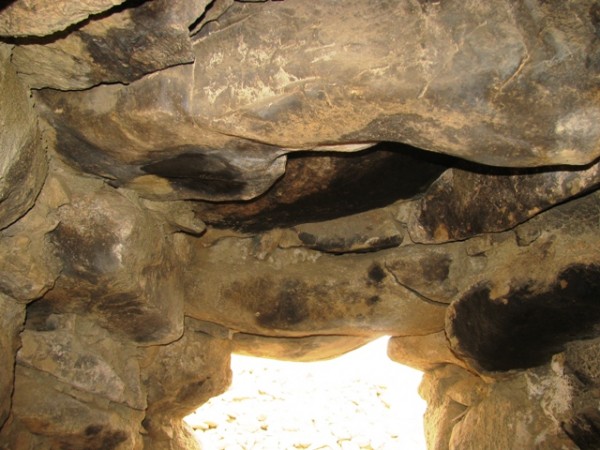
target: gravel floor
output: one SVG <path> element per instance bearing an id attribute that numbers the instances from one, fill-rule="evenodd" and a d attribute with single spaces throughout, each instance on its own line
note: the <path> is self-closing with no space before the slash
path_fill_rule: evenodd
<path id="1" fill-rule="evenodd" d="M 232 360 L 233 384 L 225 394 L 210 401 L 185 419 L 195 429 L 194 434 L 205 450 L 235 450 L 340 449 L 347 450 L 370 449 L 401 450 L 425 450 L 422 421 L 426 403 L 416 394 L 422 373 L 390 361 L 386 355 L 387 338 L 382 338 L 334 360 L 309 363 L 293 363 L 234 355 Z"/>

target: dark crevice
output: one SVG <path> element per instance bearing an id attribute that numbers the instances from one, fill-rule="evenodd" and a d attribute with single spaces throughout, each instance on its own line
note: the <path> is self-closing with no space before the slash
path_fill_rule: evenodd
<path id="1" fill-rule="evenodd" d="M 192 36 L 201 30 L 205 19 L 210 10 L 215 6 L 215 3 L 219 0 L 213 0 L 208 3 L 203 12 L 195 21 L 188 26 L 188 29 L 190 33 L 190 36 Z"/>
<path id="2" fill-rule="evenodd" d="M 424 295 L 417 290 L 411 287 L 400 281 L 394 272 L 385 264 L 386 271 L 391 274 L 395 282 L 401 287 L 407 290 L 415 295 L 421 300 L 429 304 L 437 306 L 441 306 L 445 308 L 448 306 L 448 303 L 443 302 L 432 299 Z"/>
<path id="3" fill-rule="evenodd" d="M 450 165 L 452 158 L 428 152 L 405 145 L 392 143 L 381 143 L 367 150 L 352 153 L 301 151 L 289 154 L 285 175 L 265 193 L 250 201 L 237 201 L 207 204 L 202 208 L 201 219 L 215 228 L 231 228 L 243 232 L 254 233 L 276 228 L 285 228 L 304 223 L 321 222 L 351 215 L 387 206 L 401 199 L 408 199 L 423 193 Z"/>

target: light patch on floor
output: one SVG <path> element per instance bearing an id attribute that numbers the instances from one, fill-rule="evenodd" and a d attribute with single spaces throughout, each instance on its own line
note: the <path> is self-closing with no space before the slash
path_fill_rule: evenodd
<path id="1" fill-rule="evenodd" d="M 416 392 L 423 373 L 390 361 L 386 354 L 387 338 L 381 338 L 361 348 L 333 360 L 307 363 L 286 362 L 236 355 L 232 356 L 233 384 L 226 393 L 211 400 L 184 420 L 194 428 L 194 434 L 204 450 L 238 450 L 339 449 L 348 450 L 371 449 L 400 450 L 422 450 L 426 449 L 422 420 L 426 405 Z"/>

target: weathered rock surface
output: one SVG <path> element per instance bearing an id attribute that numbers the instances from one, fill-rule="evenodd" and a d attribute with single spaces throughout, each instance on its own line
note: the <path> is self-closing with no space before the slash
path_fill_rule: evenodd
<path id="1" fill-rule="evenodd" d="M 0 449 L 183 449 L 197 446 L 181 418 L 229 386 L 231 351 L 301 361 L 335 357 L 382 335 L 391 335 L 389 357 L 427 372 L 420 392 L 429 402 L 426 425 L 430 449 L 598 448 L 600 444 L 599 280 L 600 159 L 600 4 L 597 0 L 500 2 L 420 1 L 346 2 L 132 1 L 56 2 L 15 0 L 0 8 L 0 255 Z"/>
<path id="2" fill-rule="evenodd" d="M 565 352 L 556 354 L 549 365 L 492 378 L 481 378 L 450 365 L 435 369 L 427 373 L 421 386 L 421 393 L 428 402 L 428 449 L 467 449 L 498 448 L 509 449 L 532 448 L 595 449 L 600 443 L 597 431 L 599 420 L 597 411 L 598 397 L 596 380 L 598 361 L 593 359 L 597 352 L 598 339 L 591 341 L 578 341 L 568 344 Z M 485 417 L 495 417 L 486 421 Z"/>
<path id="3" fill-rule="evenodd" d="M 412 216 L 409 230 L 412 240 L 422 242 L 438 242 L 448 240 L 462 240 L 479 234 L 503 231 L 511 228 L 544 210 L 567 199 L 595 189 L 600 183 L 600 163 L 596 163 L 588 167 L 565 170 L 522 171 L 522 172 L 481 167 L 473 167 L 471 171 L 460 169 L 452 169 L 445 172 L 428 190 L 425 195 L 416 205 L 417 212 Z"/>
<path id="4" fill-rule="evenodd" d="M 11 95 L 4 95 L 0 97 L 0 146 L 1 150 L 0 156 L 0 229 L 4 228 L 18 219 L 32 206 L 42 186 L 47 169 L 45 154 L 38 125 L 37 116 L 32 110 L 29 93 L 23 84 L 18 78 L 14 67 L 10 61 L 11 48 L 7 45 L 0 43 L 0 92 L 11 92 Z"/>
<path id="5" fill-rule="evenodd" d="M 173 250 L 172 236 L 167 233 L 168 228 L 150 211 L 144 208 L 136 196 L 129 196 L 105 185 L 102 181 L 78 179 L 67 170 L 63 170 L 61 175 L 70 188 L 69 201 L 58 210 L 59 223 L 49 236 L 56 251 L 63 255 L 63 269 L 53 288 L 44 299 L 56 312 L 73 312 L 84 315 L 92 315 L 108 329 L 146 345 L 169 342 L 180 337 L 183 330 L 183 294 L 179 272 L 174 269 L 176 262 Z"/>
<path id="6" fill-rule="evenodd" d="M 13 60 L 26 83 L 35 88 L 51 88 L 64 90 L 85 89 L 102 83 L 131 82 L 147 74 L 172 66 L 194 61 L 188 27 L 201 15 L 209 0 L 193 2 L 159 0 L 144 3 L 126 2 L 120 7 L 113 9 L 110 14 L 89 20 L 73 32 L 42 42 L 25 43 L 14 50 Z"/>
<path id="7" fill-rule="evenodd" d="M 595 78 L 598 68 L 591 62 L 589 45 L 597 40 L 593 0 L 572 3 L 534 2 L 525 4 L 447 1 L 441 2 L 392 1 L 369 4 L 359 1 L 315 5 L 296 0 L 261 4 L 237 3 L 212 26 L 201 34 L 194 47 L 196 60 L 210 63 L 195 65 L 193 114 L 197 122 L 233 135 L 270 142 L 283 147 L 312 147 L 326 143 L 380 141 L 399 141 L 493 165 L 515 166 L 588 163 L 599 156 L 597 123 L 599 113 Z M 536 114 L 529 114 L 531 104 L 536 104 Z"/>
<path id="8" fill-rule="evenodd" d="M 569 340 L 596 336 L 600 311 L 597 304 L 600 287 L 598 283 L 598 267 L 599 247 L 588 243 L 597 241 L 600 213 L 599 193 L 594 193 L 556 208 L 529 221 L 523 228 L 538 227 L 542 229 L 538 238 L 530 244 L 520 258 L 517 251 L 513 251 L 510 269 L 495 268 L 495 276 L 474 284 L 467 292 L 459 294 L 448 310 L 447 331 L 453 348 L 463 359 L 472 362 L 477 369 L 491 371 L 528 368 L 548 362 L 551 355 L 558 353 Z M 496 247 L 487 252 L 486 257 L 499 256 L 505 249 Z M 535 267 L 530 264 L 534 255 L 544 263 Z"/>
<path id="9" fill-rule="evenodd" d="M 148 406 L 145 419 L 142 423 L 148 434 L 146 444 L 148 448 L 166 449 L 175 448 L 194 448 L 190 430 L 185 427 L 182 421 L 183 417 L 191 413 L 200 405 L 212 397 L 225 391 L 231 380 L 230 360 L 231 340 L 212 337 L 202 331 L 202 325 L 189 317 L 186 321 L 186 332 L 182 338 L 166 346 L 147 348 L 142 362 L 144 369 L 144 385 L 147 389 Z"/>
<path id="10" fill-rule="evenodd" d="M 98 14 L 124 2 L 124 0 L 85 0 L 74 2 L 67 0 L 60 0 L 49 2 L 42 0 L 11 0 L 0 9 L 0 35 L 11 37 L 43 36 L 63 30 L 86 19 L 91 15 Z"/>
<path id="11" fill-rule="evenodd" d="M 16 353 L 19 345 L 19 334 L 22 328 L 25 318 L 25 307 L 0 292 L 0 347 L 3 351 L 0 355 L 0 429 L 8 417 L 11 407 L 11 401 L 13 389 L 14 377 L 14 365 Z"/>

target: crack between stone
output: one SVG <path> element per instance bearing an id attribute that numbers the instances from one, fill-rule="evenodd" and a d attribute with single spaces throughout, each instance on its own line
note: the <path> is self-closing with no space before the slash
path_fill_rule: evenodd
<path id="1" fill-rule="evenodd" d="M 384 266 L 386 270 L 393 278 L 398 285 L 412 293 L 416 295 L 420 299 L 425 302 L 433 305 L 438 306 L 448 307 L 450 304 L 432 299 L 422 294 L 415 289 L 401 282 L 393 271 L 389 267 L 387 262 L 384 262 Z"/>

